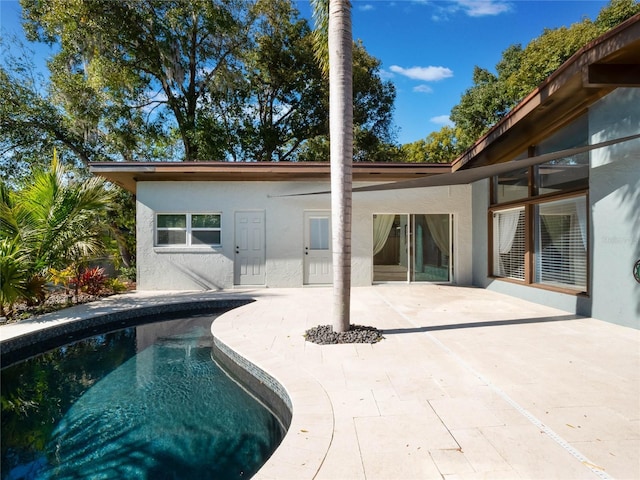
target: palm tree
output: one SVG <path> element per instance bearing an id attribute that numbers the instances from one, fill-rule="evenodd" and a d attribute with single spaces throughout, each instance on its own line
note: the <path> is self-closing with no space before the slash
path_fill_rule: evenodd
<path id="1" fill-rule="evenodd" d="M 30 183 L 16 192 L 9 191 L 6 185 L 0 184 L 0 247 L 2 255 L 0 259 L 0 270 L 5 273 L 0 291 L 0 310 L 6 305 L 10 306 L 18 299 L 36 300 L 43 295 L 44 282 L 51 268 L 62 269 L 73 264 L 78 264 L 97 254 L 103 248 L 102 237 L 105 231 L 104 212 L 112 208 L 113 191 L 105 188 L 104 181 L 96 176 L 80 182 L 75 180 L 54 155 L 50 170 L 33 172 Z"/>
<path id="2" fill-rule="evenodd" d="M 316 0 L 312 0 L 315 16 L 320 31 L 327 31 L 327 42 L 319 45 L 320 50 L 324 50 L 324 45 L 328 45 L 329 83 L 330 87 L 330 150 L 333 274 L 333 296 L 332 323 L 334 332 L 341 333 L 350 329 L 351 248 L 353 125 L 352 56 L 351 4 L 349 0 L 327 0 Z M 328 58 L 320 53 L 321 60 Z"/>

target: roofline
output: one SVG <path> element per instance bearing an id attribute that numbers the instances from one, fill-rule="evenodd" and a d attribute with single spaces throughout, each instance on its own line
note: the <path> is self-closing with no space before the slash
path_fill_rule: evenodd
<path id="1" fill-rule="evenodd" d="M 142 181 L 330 181 L 330 163 L 326 162 L 96 162 L 90 164 L 90 172 L 103 177 L 134 193 L 136 183 Z M 352 173 L 353 181 L 388 182 L 403 180 L 451 172 L 451 164 L 405 163 L 378 163 L 358 162 L 352 164 Z"/>
<path id="2" fill-rule="evenodd" d="M 460 156 L 452 162 L 452 170 L 455 171 L 471 165 L 483 151 L 494 146 L 496 141 L 500 139 L 516 125 L 535 111 L 539 114 L 544 109 L 549 108 L 560 90 L 564 89 L 589 90 L 589 98 L 593 102 L 621 85 L 602 84 L 592 83 L 589 77 L 589 67 L 614 55 L 618 51 L 640 41 L 640 14 L 637 14 L 590 42 L 579 50 L 573 55 L 519 103 L 499 122 L 495 125 Z M 563 113 L 578 115 L 580 108 L 584 111 L 585 105 L 575 105 L 572 112 Z M 537 129 L 547 131 L 553 127 L 546 125 Z M 535 133 L 530 128 L 528 132 L 531 138 L 536 137 Z M 479 165 L 495 162 L 483 161 Z M 498 157 L 501 162 L 509 159 Z M 565 117 L 564 122 L 570 120 Z"/>

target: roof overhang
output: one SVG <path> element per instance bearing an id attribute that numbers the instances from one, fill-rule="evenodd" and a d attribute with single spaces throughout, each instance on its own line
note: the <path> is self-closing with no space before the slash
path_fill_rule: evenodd
<path id="1" fill-rule="evenodd" d="M 325 162 L 263 162 L 255 163 L 227 162 L 98 162 L 90 164 L 90 171 L 122 187 L 135 194 L 137 182 L 146 181 L 322 181 L 328 182 L 330 178 L 330 164 Z M 354 163 L 352 167 L 353 182 L 392 182 L 403 181 L 451 172 L 451 164 Z"/>
<path id="2" fill-rule="evenodd" d="M 583 114 L 590 105 L 615 89 L 621 87 L 640 87 L 640 14 L 637 14 L 581 49 L 520 103 L 503 119 L 452 164 L 454 171 L 509 161 L 555 131 Z"/>

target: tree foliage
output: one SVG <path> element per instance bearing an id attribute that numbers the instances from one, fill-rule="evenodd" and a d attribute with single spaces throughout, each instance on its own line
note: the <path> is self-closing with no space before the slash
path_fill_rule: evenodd
<path id="1" fill-rule="evenodd" d="M 261 0 L 256 4 L 259 11 L 255 32 L 253 48 L 247 51 L 244 56 L 248 85 L 248 95 L 240 140 L 244 148 L 251 158 L 260 161 L 278 161 L 295 159 L 298 148 L 304 140 L 325 134 L 327 130 L 328 90 L 319 67 L 315 62 L 310 28 L 307 22 L 299 18 L 291 2 L 287 0 Z"/>
<path id="2" fill-rule="evenodd" d="M 319 153 L 312 147 L 319 138 L 328 136 L 328 80 L 323 74 L 314 56 L 312 33 L 306 20 L 300 17 L 291 0 L 199 0 L 195 1 L 131 0 L 112 2 L 80 0 L 21 0 L 28 39 L 56 43 L 61 48 L 50 63 L 51 77 L 50 104 L 65 116 L 65 125 L 83 147 L 93 153 L 98 151 L 104 156 L 89 159 L 142 160 L 219 160 L 250 161 L 309 160 L 309 153 Z M 356 125 L 362 133 L 362 159 L 391 147 L 394 141 L 391 119 L 395 91 L 392 83 L 381 81 L 378 60 L 370 56 L 360 43 L 357 63 L 356 106 L 360 113 Z"/>
<path id="3" fill-rule="evenodd" d="M 457 143 L 457 139 L 460 135 L 453 127 L 445 126 L 441 130 L 430 133 L 426 138 L 407 144 L 403 145 L 401 149 L 404 161 L 411 163 L 449 163 L 461 153 L 461 150 Z"/>
<path id="4" fill-rule="evenodd" d="M 524 48 L 519 45 L 512 45 L 503 52 L 501 60 L 496 66 L 496 74 L 476 65 L 473 76 L 473 85 L 463 93 L 459 104 L 453 108 L 450 117 L 459 131 L 458 142 L 462 148 L 468 147 L 483 134 L 503 118 L 518 103 L 581 48 L 607 31 L 640 11 L 640 4 L 635 0 L 613 0 L 602 9 L 595 21 L 586 18 L 570 26 L 544 30 L 540 36 L 534 39 Z"/>
<path id="5" fill-rule="evenodd" d="M 227 84 L 239 74 L 236 54 L 245 42 L 249 11 L 244 0 L 182 1 L 121 0 L 117 2 L 57 0 L 44 3 L 37 0 L 22 0 L 29 39 L 59 42 L 61 48 L 51 64 L 52 78 L 61 102 L 77 121 L 77 126 L 88 136 L 98 136 L 105 128 L 119 145 L 132 147 L 142 128 L 146 137 L 155 135 L 167 136 L 165 121 L 177 130 L 186 160 L 199 160 L 203 142 L 208 142 L 207 136 L 197 135 L 197 126 L 211 123 L 211 109 L 206 108 L 224 96 Z"/>
<path id="6" fill-rule="evenodd" d="M 64 153 L 64 158 L 75 158 L 74 166 L 79 166 L 101 157 L 100 152 L 89 147 L 82 137 L 75 134 L 64 111 L 56 106 L 44 78 L 37 71 L 32 61 L 33 53 L 16 40 L 10 41 L 0 38 L 1 61 L 0 66 L 0 166 L 0 177 L 6 182 L 19 183 L 29 172 L 33 166 L 46 167 L 50 161 L 50 152 L 55 148 Z"/>

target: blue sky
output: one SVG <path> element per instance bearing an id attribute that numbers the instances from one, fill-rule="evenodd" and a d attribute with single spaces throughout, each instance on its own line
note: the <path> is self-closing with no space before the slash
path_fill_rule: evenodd
<path id="1" fill-rule="evenodd" d="M 458 104 L 461 96 L 472 84 L 473 69 L 476 65 L 493 71 L 503 52 L 511 45 L 519 43 L 524 46 L 542 33 L 544 29 L 571 25 L 587 17 L 593 20 L 608 2 L 596 0 L 589 1 L 579 0 L 566 1 L 544 0 L 531 1 L 471 0 L 436 1 L 426 0 L 352 0 L 353 37 L 361 39 L 368 52 L 382 61 L 383 74 L 396 84 L 395 124 L 400 128 L 398 139 L 401 144 L 416 141 L 441 128 L 447 121 L 452 107 Z M 297 7 L 306 17 L 310 11 L 307 0 L 298 0 Z"/>
<path id="2" fill-rule="evenodd" d="M 368 52 L 382 61 L 382 75 L 395 84 L 397 91 L 394 120 L 398 130 L 398 142 L 405 143 L 416 141 L 439 129 L 447 122 L 451 108 L 458 103 L 463 92 L 471 86 L 474 65 L 493 70 L 503 51 L 511 45 L 519 43 L 524 46 L 542 33 L 543 29 L 571 25 L 587 17 L 593 20 L 608 2 L 599 0 L 538 0 L 534 1 L 514 0 L 510 1 L 496 0 L 352 0 L 353 36 L 362 40 Z M 0 20 L 3 34 L 20 33 L 20 4 L 16 1 L 0 0 Z M 44 59 L 52 53 L 46 46 L 37 46 L 38 63 L 44 66 Z M 295 3 L 303 16 L 310 17 L 309 0 L 299 0 Z"/>

